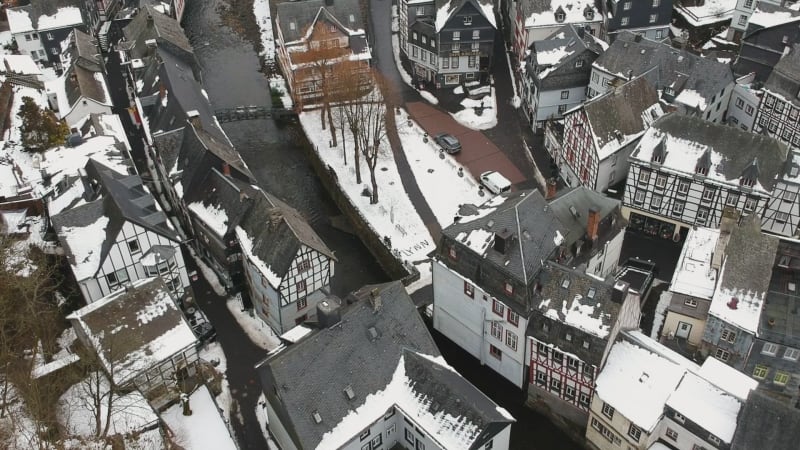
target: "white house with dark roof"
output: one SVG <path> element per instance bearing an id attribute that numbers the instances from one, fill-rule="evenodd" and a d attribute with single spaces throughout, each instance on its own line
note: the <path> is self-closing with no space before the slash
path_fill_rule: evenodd
<path id="1" fill-rule="evenodd" d="M 800 169 L 795 156 L 790 157 L 784 144 L 770 137 L 745 132 L 731 127 L 709 123 L 699 118 L 672 113 L 657 120 L 641 139 L 629 158 L 630 165 L 623 201 L 623 213 L 630 221 L 630 226 L 654 235 L 681 239 L 689 227 L 700 226 L 718 227 L 724 207 L 731 207 L 743 213 L 759 216 L 763 229 L 786 236 L 794 235 L 800 222 L 800 215 L 793 212 L 797 207 L 797 193 L 800 188 L 797 179 Z"/>
<path id="2" fill-rule="evenodd" d="M 774 67 L 762 89 L 763 94 L 757 110 L 756 118 L 752 130 L 756 133 L 761 133 L 778 139 L 794 150 L 800 149 L 800 126 L 798 122 L 800 118 L 800 101 L 797 97 L 800 87 L 800 42 L 786 48 L 784 54 Z"/>
<path id="3" fill-rule="evenodd" d="M 756 116 L 763 94 L 763 92 L 759 84 L 755 83 L 755 72 L 736 78 L 736 83 L 730 97 L 725 120 L 729 125 L 737 127 L 745 131 L 749 131 L 754 129 Z"/>
<path id="4" fill-rule="evenodd" d="M 126 289 L 116 291 L 76 311 L 67 317 L 71 322 L 79 340 L 88 350 L 96 354 L 101 365 L 117 387 L 138 389 L 155 405 L 162 406 L 178 397 L 178 382 L 197 373 L 197 339 L 161 278 L 143 278 L 133 283 Z"/>
<path id="5" fill-rule="evenodd" d="M 64 249 L 74 276 L 87 303 L 92 303 L 138 280 L 155 276 L 161 278 L 175 298 L 182 299 L 185 289 L 190 285 L 180 247 L 181 239 L 138 175 L 122 173 L 90 159 L 70 192 L 70 202 L 62 201 L 64 209 L 50 219 Z"/>
<path id="6" fill-rule="evenodd" d="M 49 105 L 71 128 L 82 121 L 90 114 L 111 114 L 112 102 L 105 77 L 99 49 L 94 42 L 93 37 L 77 29 L 72 31 L 65 42 L 66 46 L 61 56 L 62 66 L 65 70 L 63 75 L 45 84 Z"/>
<path id="7" fill-rule="evenodd" d="M 518 0 L 509 2 L 508 20 L 513 26 L 509 29 L 512 33 L 511 40 L 512 50 L 520 63 L 524 59 L 528 48 L 536 41 L 544 40 L 556 32 L 565 25 L 570 24 L 586 29 L 591 35 L 600 36 L 600 32 L 603 21 L 602 15 L 597 8 L 595 1 L 591 0 Z"/>
<path id="8" fill-rule="evenodd" d="M 749 391 L 756 386 L 752 380 L 730 368 L 714 361 L 708 361 L 701 367 L 637 331 L 625 331 L 612 347 L 604 367 L 597 380 L 596 392 L 591 404 L 589 424 L 586 430 L 586 438 L 594 449 L 607 450 L 623 447 L 641 450 L 658 448 L 658 442 L 668 443 L 670 448 L 727 448 L 731 444 L 737 424 L 737 418 Z"/>
<path id="9" fill-rule="evenodd" d="M 669 37 L 673 5 L 673 0 L 610 0 L 601 2 L 601 13 L 603 20 L 603 28 L 601 36 L 610 42 L 614 41 L 617 37 L 626 32 L 634 33 L 649 39 L 659 41 Z"/>
<path id="10" fill-rule="evenodd" d="M 718 281 L 710 305 L 700 350 L 704 354 L 714 357 L 739 370 L 743 370 L 758 332 L 758 328 L 772 273 L 772 269 L 778 246 L 778 238 L 762 233 L 757 216 L 751 215 L 743 218 L 738 226 L 733 228 L 719 274 Z"/>
<path id="11" fill-rule="evenodd" d="M 551 130 L 556 125 L 548 122 L 546 134 L 546 147 L 557 164 L 560 175 L 568 186 L 585 186 L 601 193 L 623 181 L 628 172 L 628 157 L 651 123 L 664 114 L 656 91 L 646 78 L 637 78 L 565 112 L 562 136 Z"/>
<path id="12" fill-rule="evenodd" d="M 684 50 L 675 49 L 666 43 L 653 41 L 628 32 L 624 32 L 617 35 L 616 39 L 610 46 L 593 64 L 589 88 L 590 97 L 600 95 L 611 89 L 616 83 L 627 81 L 640 76 L 648 79 L 658 92 L 661 100 L 665 103 L 674 107 L 683 114 L 699 116 L 711 122 L 719 122 L 723 119 L 735 81 L 730 66 L 716 61 L 710 58 L 704 58 Z"/>
<path id="13" fill-rule="evenodd" d="M 579 188 L 557 198 L 548 204 L 537 191 L 525 191 L 498 196 L 479 206 L 469 205 L 462 207 L 460 219 L 444 230 L 432 268 L 434 299 L 433 323 L 435 328 L 466 351 L 520 388 L 525 385 L 525 367 L 528 363 L 524 337 L 535 301 L 535 279 L 545 262 L 551 260 L 591 274 L 605 274 L 616 267 L 619 256 L 615 242 L 623 232 L 624 222 L 619 215 L 618 202 L 586 189 Z"/>
<path id="14" fill-rule="evenodd" d="M 526 333 L 528 360 L 528 405 L 559 422 L 567 422 L 567 429 L 582 429 L 586 426 L 588 412 L 597 376 L 619 331 L 638 328 L 641 315 L 639 296 L 629 292 L 627 283 L 616 282 L 610 277 L 605 280 L 548 261 L 537 277 L 532 312 Z"/>
<path id="15" fill-rule="evenodd" d="M 7 9 L 7 14 L 10 31 L 13 38 L 16 42 L 21 53 L 29 55 L 35 60 L 47 66 L 55 65 L 58 69 L 60 61 L 61 43 L 74 28 L 84 28 L 84 23 L 79 0 L 31 0 L 30 4 Z"/>
<path id="16" fill-rule="evenodd" d="M 584 28 L 566 24 L 545 39 L 534 42 L 530 47 L 521 70 L 522 100 L 523 109 L 534 130 L 541 128 L 546 120 L 560 120 L 565 112 L 581 104 L 585 99 L 592 63 L 605 47 Z"/>
<path id="17" fill-rule="evenodd" d="M 508 449 L 513 417 L 467 381 L 445 362 L 401 283 L 391 282 L 386 284 L 366 286 L 348 296 L 346 303 L 330 296 L 320 307 L 319 318 L 321 329 L 267 358 L 256 366 L 264 392 L 270 434 L 282 449 L 355 449 L 404 448 L 434 450 Z"/>

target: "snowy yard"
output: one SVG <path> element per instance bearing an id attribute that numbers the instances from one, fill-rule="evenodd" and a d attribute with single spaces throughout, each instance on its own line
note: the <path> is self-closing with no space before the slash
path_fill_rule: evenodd
<path id="1" fill-rule="evenodd" d="M 180 402 L 166 410 L 161 416 L 174 434 L 173 441 L 186 450 L 196 450 L 207 449 L 224 450 L 229 449 L 233 450 L 237 448 L 225 424 L 209 391 L 205 386 L 202 386 L 189 397 L 189 405 L 193 414 L 184 416 Z"/>

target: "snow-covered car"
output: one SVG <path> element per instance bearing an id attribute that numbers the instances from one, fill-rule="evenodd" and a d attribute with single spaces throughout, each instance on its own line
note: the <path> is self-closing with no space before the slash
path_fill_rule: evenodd
<path id="1" fill-rule="evenodd" d="M 450 154 L 458 153 L 462 149 L 461 144 L 458 139 L 450 134 L 446 133 L 440 133 L 434 136 L 434 141 L 446 152 Z"/>
<path id="2" fill-rule="evenodd" d="M 495 171 L 489 171 L 481 173 L 480 177 L 480 183 L 493 194 L 498 194 L 509 191 L 511 187 L 511 182 L 501 174 Z"/>

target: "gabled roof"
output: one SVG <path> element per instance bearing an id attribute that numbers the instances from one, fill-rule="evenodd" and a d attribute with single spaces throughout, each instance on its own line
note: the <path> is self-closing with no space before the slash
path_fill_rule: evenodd
<path id="1" fill-rule="evenodd" d="M 800 44 L 795 43 L 787 54 L 784 54 L 773 69 L 764 86 L 764 89 L 783 97 L 784 100 L 800 106 L 800 100 L 797 99 L 800 92 Z"/>
<path id="2" fill-rule="evenodd" d="M 560 28 L 546 39 L 532 43 L 530 47 L 530 54 L 526 62 L 526 69 L 531 76 L 535 76 L 539 81 L 540 89 L 554 88 L 563 86 L 568 87 L 585 85 L 588 81 L 591 68 L 589 61 L 579 68 L 575 66 L 575 60 L 583 55 L 586 50 L 591 51 L 594 57 L 602 53 L 603 48 L 589 32 L 572 24 L 567 24 Z"/>
<path id="3" fill-rule="evenodd" d="M 659 107 L 652 108 L 659 103 L 658 94 L 651 84 L 647 79 L 640 77 L 610 90 L 604 94 L 585 103 L 583 107 L 594 139 L 599 159 L 603 159 L 613 154 L 617 150 L 640 136 L 647 128 L 648 124 L 663 113 Z M 651 113 L 651 117 L 644 116 Z"/>
<path id="4" fill-rule="evenodd" d="M 602 339 L 607 338 L 617 319 L 622 304 L 615 302 L 611 298 L 615 284 L 548 261 L 539 274 L 539 285 L 541 289 L 533 303 L 534 309 L 544 316 Z M 597 365 L 602 354 L 594 349 L 586 354 L 590 361 L 596 359 Z"/>
<path id="5" fill-rule="evenodd" d="M 267 398 L 274 398 L 273 386 L 287 417 L 283 423 L 299 448 L 335 449 L 340 447 L 396 405 L 397 413 L 406 415 L 442 447 L 455 450 L 477 448 L 485 444 L 486 439 L 513 421 L 509 415 L 446 364 L 401 282 L 362 287 L 350 297 L 355 302 L 341 312 L 341 322 L 337 325 L 322 329 L 260 363 L 257 367 Z M 371 299 L 373 291 L 380 299 L 380 306 L 375 308 Z M 349 388 L 352 400 L 344 392 Z M 321 419 L 315 423 L 314 413 Z"/>
<path id="6" fill-rule="evenodd" d="M 107 90 L 105 78 L 103 72 L 88 70 L 77 64 L 73 64 L 67 71 L 63 78 L 65 94 L 70 109 L 83 97 L 94 100 L 101 104 L 110 106 L 112 102 Z M 68 112 L 59 110 L 59 113 L 64 114 Z"/>
<path id="7" fill-rule="evenodd" d="M 493 27 L 497 27 L 494 14 L 492 0 L 434 0 L 434 6 L 436 10 L 435 21 L 435 29 L 438 33 L 446 24 L 465 4 L 470 3 L 486 18 Z"/>
<path id="8" fill-rule="evenodd" d="M 764 300 L 768 290 L 779 241 L 776 237 L 762 233 L 759 216 L 753 214 L 742 218 L 738 227 L 733 228 L 726 250 L 726 254 L 712 301 L 709 314 L 752 334 L 756 334 Z"/>
<path id="9" fill-rule="evenodd" d="M 603 54 L 594 62 L 593 66 L 623 79 L 629 79 L 644 75 L 657 90 L 661 90 L 680 80 L 683 90 L 692 91 L 701 102 L 699 109 L 703 110 L 714 102 L 710 100 L 720 94 L 724 88 L 735 81 L 730 66 L 719 62 L 711 58 L 704 58 L 684 50 L 674 49 L 669 44 L 652 41 L 624 30 Z M 681 91 L 676 89 L 675 95 L 680 97 Z"/>
<path id="10" fill-rule="evenodd" d="M 199 185 L 199 189 L 193 189 L 187 192 L 184 200 L 191 211 L 221 238 L 231 232 L 241 221 L 253 204 L 252 199 L 257 188 L 231 177 L 227 177 L 213 167 Z"/>
<path id="11" fill-rule="evenodd" d="M 131 287 L 119 290 L 78 310 L 68 317 L 75 327 L 80 327 L 87 337 L 92 350 L 96 352 L 106 371 L 112 375 L 115 384 L 124 384 L 139 374 L 170 358 L 197 342 L 195 335 L 180 310 L 171 297 L 161 278 L 149 278 L 135 282 Z"/>
<path id="12" fill-rule="evenodd" d="M 557 247 L 564 242 L 564 226 L 538 191 L 527 191 L 502 194 L 477 207 L 471 205 L 463 206 L 459 212 L 461 216 L 460 220 L 444 229 L 443 234 L 468 248 L 473 252 L 481 256 L 482 260 L 518 281 L 527 285 L 537 273 L 545 260 L 549 259 Z M 497 234 L 508 234 L 505 255 L 492 247 L 492 243 Z"/>
<path id="13" fill-rule="evenodd" d="M 69 37 L 66 51 L 62 56 L 62 60 L 66 59 L 65 64 L 77 64 L 86 69 L 95 72 L 102 72 L 102 56 L 99 48 L 92 37 L 78 29 L 73 29 Z"/>
<path id="14" fill-rule="evenodd" d="M 800 21 L 800 11 L 796 8 L 790 8 L 768 2 L 756 2 L 756 8 L 749 18 L 745 35 L 747 36 L 761 30 L 797 21 Z"/>
<path id="15" fill-rule="evenodd" d="M 102 265 L 124 224 L 129 221 L 176 242 L 180 239 L 172 228 L 166 216 L 146 189 L 138 175 L 121 174 L 94 160 L 89 160 L 86 165 L 87 186 L 97 186 L 99 198 L 91 198 L 95 194 L 88 191 L 89 202 L 63 211 L 52 217 L 53 226 L 65 250 L 75 276 L 78 281 L 94 276 Z"/>
<path id="16" fill-rule="evenodd" d="M 760 448 L 774 450 L 795 450 L 800 440 L 800 411 L 784 403 L 771 398 L 766 393 L 756 390 L 752 390 L 741 412 L 730 450 L 748 450 Z"/>
<path id="17" fill-rule="evenodd" d="M 146 5 L 139 9 L 136 15 L 123 30 L 127 46 L 130 50 L 132 59 L 137 59 L 148 55 L 149 51 L 147 41 L 156 40 L 159 46 L 165 44 L 179 50 L 182 57 L 188 60 L 193 59 L 193 49 L 182 29 L 179 22 L 150 5 Z"/>
<path id="18" fill-rule="evenodd" d="M 237 224 L 246 236 L 246 240 L 239 234 L 242 247 L 249 246 L 244 251 L 249 255 L 256 258 L 273 273 L 282 279 L 289 269 L 296 256 L 303 245 L 307 246 L 330 258 L 335 259 L 334 254 L 311 227 L 298 211 L 274 196 L 259 189 L 254 189 L 248 194 L 253 196 L 251 206 L 241 221 Z"/>
<path id="19" fill-rule="evenodd" d="M 540 27 L 557 26 L 564 23 L 574 23 L 599 22 L 603 19 L 602 15 L 596 6 L 594 0 L 521 0 L 521 7 L 525 28 L 536 27 Z M 560 22 L 556 20 L 556 12 L 564 13 L 564 20 Z M 587 15 L 587 11 L 591 11 L 591 19 Z"/>
<path id="20" fill-rule="evenodd" d="M 648 163 L 652 160 L 652 151 L 663 139 L 666 149 L 666 158 L 661 162 L 662 167 L 687 174 L 694 174 L 696 166 L 707 151 L 711 162 L 711 166 L 706 177 L 717 181 L 737 184 L 745 169 L 757 158 L 759 170 L 759 176 L 753 188 L 772 191 L 778 176 L 782 174 L 788 151 L 786 145 L 773 138 L 746 132 L 734 127 L 711 123 L 700 118 L 671 113 L 658 119 L 644 135 L 630 157 Z"/>
<path id="21" fill-rule="evenodd" d="M 570 244 L 583 240 L 589 240 L 592 238 L 586 235 L 590 209 L 596 210 L 602 220 L 613 214 L 614 220 L 620 223 L 625 222 L 620 212 L 620 202 L 601 193 L 583 186 L 579 186 L 560 195 L 550 202 L 550 208 L 552 212 L 558 219 L 561 225 L 560 229 L 565 243 Z M 598 236 L 602 239 L 605 236 Z"/>
<path id="22" fill-rule="evenodd" d="M 306 36 L 311 26 L 319 19 L 320 15 L 339 24 L 352 33 L 359 30 L 363 33 L 365 28 L 362 17 L 359 0 L 333 0 L 331 5 L 326 4 L 326 0 L 302 0 L 290 2 L 282 2 L 277 5 L 276 17 L 285 43 L 297 41 Z"/>
<path id="23" fill-rule="evenodd" d="M 7 9 L 7 13 L 10 30 L 13 34 L 27 32 L 35 30 L 42 31 L 79 26 L 83 25 L 83 20 L 80 9 L 81 0 L 31 0 L 29 5 Z"/>

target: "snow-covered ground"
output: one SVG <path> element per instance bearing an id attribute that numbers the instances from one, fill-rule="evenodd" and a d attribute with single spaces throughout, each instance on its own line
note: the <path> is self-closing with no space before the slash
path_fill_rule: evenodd
<path id="1" fill-rule="evenodd" d="M 173 441 L 186 450 L 202 450 L 207 449 L 224 450 L 228 449 L 236 450 L 237 448 L 223 419 L 220 415 L 211 395 L 206 386 L 202 386 L 189 397 L 189 403 L 192 414 L 187 416 L 183 415 L 182 405 L 178 403 L 165 411 L 160 415 L 174 434 Z"/>
<path id="2" fill-rule="evenodd" d="M 672 296 L 671 292 L 665 289 L 660 296 L 654 314 L 654 319 L 650 336 L 653 340 L 659 341 L 659 334 L 666 316 L 666 310 L 670 303 Z"/>
<path id="3" fill-rule="evenodd" d="M 224 376 L 221 382 L 221 392 L 216 398 L 217 403 L 220 408 L 225 419 L 229 421 L 233 403 L 229 384 L 226 373 L 227 369 L 227 361 L 221 346 L 218 342 L 208 343 L 199 353 L 200 358 L 212 364 L 216 363 L 215 370 Z"/>
<path id="4" fill-rule="evenodd" d="M 262 49 L 260 55 L 268 66 L 276 63 L 276 51 L 269 0 L 254 0 L 253 5 L 253 11 L 260 30 Z M 270 88 L 279 90 L 282 94 L 281 97 L 285 108 L 291 108 L 293 104 L 291 97 L 288 92 L 285 80 L 281 76 L 276 74 L 269 78 L 269 82 Z"/>
<path id="5" fill-rule="evenodd" d="M 260 429 L 264 436 L 267 441 L 268 446 L 268 450 L 279 450 L 279 448 L 272 438 L 269 433 L 268 426 L 268 420 L 266 406 L 266 401 L 265 396 L 263 393 L 259 396 L 255 411 L 256 417 L 260 425 Z"/>
<path id="6" fill-rule="evenodd" d="M 269 351 L 274 349 L 280 345 L 280 341 L 272 329 L 264 322 L 253 314 L 251 316 L 251 310 L 243 310 L 240 301 L 233 296 L 226 301 L 226 305 L 228 309 L 253 343 L 261 348 Z"/>

